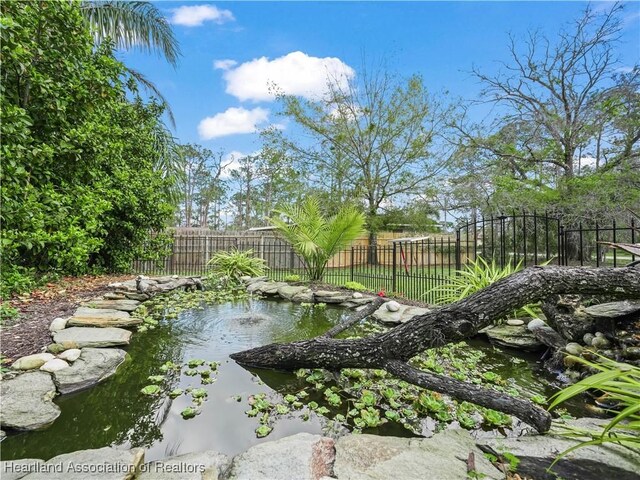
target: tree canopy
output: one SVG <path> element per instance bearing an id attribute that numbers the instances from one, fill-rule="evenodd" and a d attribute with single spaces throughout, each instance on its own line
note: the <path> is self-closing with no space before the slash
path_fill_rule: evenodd
<path id="1" fill-rule="evenodd" d="M 174 209 L 169 193 L 176 179 L 161 170 L 172 150 L 173 138 L 166 135 L 160 120 L 164 108 L 153 100 L 144 102 L 138 94 L 136 83 L 123 64 L 116 60 L 112 52 L 113 44 L 107 41 L 96 46 L 77 2 L 5 2 L 1 5 L 3 76 L 0 99 L 2 110 L 2 258 L 4 279 L 10 277 L 10 272 L 43 271 L 77 274 L 97 268 L 126 269 L 133 258 L 141 253 L 150 231 L 164 228 Z"/>

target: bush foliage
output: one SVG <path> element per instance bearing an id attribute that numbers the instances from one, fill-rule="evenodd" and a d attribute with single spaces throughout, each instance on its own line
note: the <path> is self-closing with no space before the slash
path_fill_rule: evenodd
<path id="1" fill-rule="evenodd" d="M 123 64 L 116 60 L 109 44 L 95 46 L 77 2 L 2 2 L 2 37 L 3 79 L 0 93 L 2 148 L 2 269 L 10 274 L 3 278 L 2 294 L 26 288 L 31 278 L 39 273 L 55 271 L 68 274 L 82 274 L 94 269 L 123 270 L 128 268 L 133 257 L 140 254 L 150 231 L 163 229 L 174 208 L 165 195 L 174 180 L 159 170 L 161 151 L 158 147 L 158 128 L 163 109 L 153 99 L 145 103 L 137 93 L 136 85 Z"/>

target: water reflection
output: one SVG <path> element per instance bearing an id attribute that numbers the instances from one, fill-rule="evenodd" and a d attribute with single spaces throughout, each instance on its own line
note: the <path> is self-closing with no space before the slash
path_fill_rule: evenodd
<path id="1" fill-rule="evenodd" d="M 292 413 L 277 421 L 273 432 L 263 440 L 255 437 L 256 419 L 245 416 L 248 395 L 263 392 L 290 393 L 304 387 L 293 374 L 263 370 L 246 370 L 228 359 L 230 353 L 273 342 L 283 342 L 313 337 L 327 330 L 348 313 L 341 309 L 328 307 L 324 310 L 309 310 L 293 303 L 251 300 L 186 312 L 174 320 L 163 321 L 159 327 L 144 334 L 135 335 L 127 349 L 129 357 L 114 376 L 98 386 L 76 394 L 59 397 L 56 401 L 63 413 L 51 427 L 43 431 L 11 435 L 2 444 L 1 459 L 34 458 L 48 459 L 59 454 L 81 449 L 98 448 L 109 445 L 146 447 L 146 460 L 160 459 L 167 456 L 211 449 L 233 456 L 255 444 L 301 432 L 322 433 L 322 421 L 314 415 L 307 421 Z M 167 396 L 151 397 L 140 394 L 140 389 L 149 384 L 148 376 L 162 374 L 159 366 L 168 361 L 181 363 L 193 358 L 221 362 L 215 383 L 205 386 L 209 396 L 202 406 L 201 414 L 190 420 L 183 420 L 179 413 L 192 403 L 186 394 L 171 401 Z M 514 365 L 509 354 L 489 348 L 485 368 L 493 368 L 505 378 L 515 377 L 519 385 L 538 394 L 549 389 L 547 382 L 531 369 L 534 359 L 526 358 L 523 363 Z M 199 376 L 190 377 L 183 374 L 175 375 L 162 386 L 166 392 L 175 388 L 200 387 Z M 379 429 L 379 434 L 407 435 L 408 431 L 390 422 Z M 234 395 L 240 395 L 243 401 L 237 402 Z"/>

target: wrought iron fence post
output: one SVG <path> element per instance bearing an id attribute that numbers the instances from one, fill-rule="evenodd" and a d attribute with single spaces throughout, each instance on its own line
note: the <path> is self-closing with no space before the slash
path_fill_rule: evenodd
<path id="1" fill-rule="evenodd" d="M 456 232 L 455 256 L 456 267 L 456 271 L 457 271 L 461 270 L 461 246 L 460 229 L 457 229 Z"/>
<path id="2" fill-rule="evenodd" d="M 393 247 L 392 250 L 392 257 L 393 255 L 392 262 L 392 291 L 396 293 L 397 287 L 397 278 L 396 274 L 397 260 L 396 256 L 397 242 L 393 241 L 395 242 L 392 242 Z"/>
<path id="3" fill-rule="evenodd" d="M 354 282 L 354 246 L 351 246 L 350 257 L 350 281 Z"/>

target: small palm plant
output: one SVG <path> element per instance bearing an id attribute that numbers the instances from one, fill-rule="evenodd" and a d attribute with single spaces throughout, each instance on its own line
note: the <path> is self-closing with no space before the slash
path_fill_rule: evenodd
<path id="1" fill-rule="evenodd" d="M 551 397 L 550 410 L 570 399 L 589 390 L 595 390 L 603 393 L 611 403 L 617 405 L 610 412 L 615 415 L 600 432 L 592 432 L 567 426 L 563 435 L 574 438 L 583 439 L 581 442 L 559 454 L 554 463 L 574 450 L 591 445 L 600 445 L 613 442 L 631 448 L 640 448 L 640 368 L 629 364 L 617 362 L 602 356 L 598 362 L 592 362 L 580 357 L 571 357 L 576 361 L 598 371 L 598 372 L 560 391 Z"/>
<path id="2" fill-rule="evenodd" d="M 311 281 L 318 281 L 322 279 L 325 268 L 331 257 L 344 248 L 364 232 L 365 216 L 353 206 L 344 206 L 333 216 L 327 218 L 322 214 L 319 201 L 314 197 L 309 197 L 299 205 L 291 205 L 277 211 L 283 218 L 270 218 L 271 223 L 292 246 L 296 252 L 303 260 L 306 271 Z"/>

